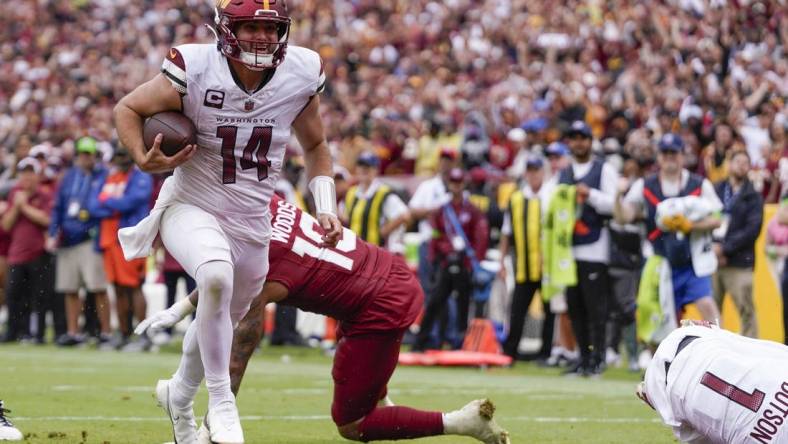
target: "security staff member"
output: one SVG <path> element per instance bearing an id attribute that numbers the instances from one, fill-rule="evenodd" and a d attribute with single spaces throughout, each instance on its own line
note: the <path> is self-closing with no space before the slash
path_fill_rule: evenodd
<path id="1" fill-rule="evenodd" d="M 593 157 L 591 148 L 592 140 L 591 130 L 585 122 L 577 120 L 565 131 L 564 136 L 572 154 L 571 165 L 559 173 L 558 183 L 575 185 L 577 200 L 576 222 L 572 242 L 572 251 L 577 267 L 577 285 L 567 288 L 566 293 L 569 316 L 577 339 L 581 360 L 568 369 L 567 373 L 585 376 L 602 374 L 605 367 L 605 330 L 607 311 L 607 298 L 609 294 L 608 266 L 610 253 L 610 236 L 605 221 L 612 215 L 618 180 L 618 174 L 613 167 Z"/>
<path id="2" fill-rule="evenodd" d="M 378 179 L 379 158 L 373 153 L 365 152 L 358 157 L 356 165 L 356 176 L 358 180 L 358 184 L 350 188 L 346 195 L 344 210 L 345 223 L 362 239 L 373 244 L 384 247 L 392 252 L 400 254 L 404 253 L 403 237 L 405 228 L 411 217 L 407 206 L 399 196 L 387 185 Z"/>
<path id="3" fill-rule="evenodd" d="M 523 186 L 512 194 L 504 219 L 499 246 L 501 254 L 501 275 L 505 278 L 506 268 L 504 262 L 511 246 L 513 257 L 515 280 L 515 286 L 510 313 L 509 333 L 503 347 L 504 353 L 516 359 L 525 319 L 534 295 L 541 286 L 542 271 L 541 244 L 540 240 L 542 219 L 541 202 L 539 195 L 544 181 L 544 160 L 540 157 L 533 156 L 526 160 Z M 546 359 L 550 357 L 554 327 L 554 314 L 546 307 L 542 333 L 542 345 L 537 358 Z"/>

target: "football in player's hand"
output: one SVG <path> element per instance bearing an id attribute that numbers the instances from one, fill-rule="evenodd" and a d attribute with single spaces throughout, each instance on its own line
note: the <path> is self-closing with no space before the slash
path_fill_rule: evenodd
<path id="1" fill-rule="evenodd" d="M 145 121 L 143 129 L 143 138 L 147 151 L 153 146 L 155 137 L 161 133 L 163 136 L 160 147 L 161 151 L 167 156 L 172 156 L 176 154 L 188 145 L 197 143 L 197 131 L 193 122 L 181 112 L 168 111 L 155 114 Z"/>

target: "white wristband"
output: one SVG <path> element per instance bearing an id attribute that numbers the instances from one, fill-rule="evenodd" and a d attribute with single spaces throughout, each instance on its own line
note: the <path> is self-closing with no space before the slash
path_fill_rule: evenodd
<path id="1" fill-rule="evenodd" d="M 337 212 L 335 186 L 333 178 L 326 176 L 316 176 L 309 182 L 309 187 L 314 199 L 317 215 L 326 214 L 336 216 Z"/>

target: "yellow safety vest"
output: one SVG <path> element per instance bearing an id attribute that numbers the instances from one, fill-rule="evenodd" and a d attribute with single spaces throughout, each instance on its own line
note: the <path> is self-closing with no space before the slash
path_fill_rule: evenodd
<path id="1" fill-rule="evenodd" d="M 297 207 L 303 211 L 308 212 L 309 210 L 307 206 L 306 202 L 301 192 L 297 190 L 295 190 L 294 195 L 295 203 Z"/>
<path id="2" fill-rule="evenodd" d="M 375 245 L 383 245 L 383 240 L 380 235 L 380 229 L 382 218 L 382 206 L 387 196 L 392 192 L 389 186 L 384 185 L 380 185 L 370 200 L 358 197 L 358 185 L 351 187 L 347 193 L 345 203 L 345 209 L 349 224 L 349 228 L 364 240 Z"/>
<path id="3" fill-rule="evenodd" d="M 515 268 L 515 278 L 517 283 L 532 282 L 537 282 L 541 280 L 541 207 L 539 198 L 526 199 L 519 189 L 512 194 L 509 207 L 514 248 Z"/>

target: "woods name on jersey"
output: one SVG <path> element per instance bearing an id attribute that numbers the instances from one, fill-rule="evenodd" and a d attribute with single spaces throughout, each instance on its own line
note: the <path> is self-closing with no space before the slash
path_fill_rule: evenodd
<path id="1" fill-rule="evenodd" d="M 296 217 L 296 209 L 293 205 L 283 201 L 278 201 L 278 210 L 272 224 L 272 235 L 271 240 L 280 242 L 286 244 L 288 244 L 290 236 L 294 228 Z"/>

